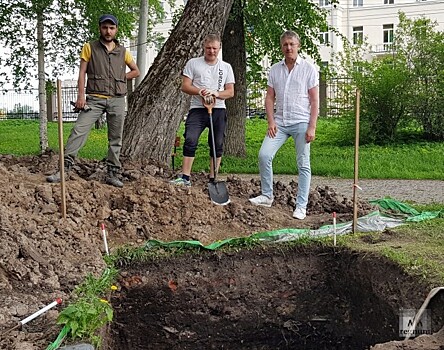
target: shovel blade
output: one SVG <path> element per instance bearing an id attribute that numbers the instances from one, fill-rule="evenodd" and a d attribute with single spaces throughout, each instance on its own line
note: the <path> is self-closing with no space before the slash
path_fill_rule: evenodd
<path id="1" fill-rule="evenodd" d="M 213 182 L 208 184 L 209 195 L 212 202 L 217 205 L 226 205 L 230 203 L 230 201 L 228 191 L 225 182 Z"/>

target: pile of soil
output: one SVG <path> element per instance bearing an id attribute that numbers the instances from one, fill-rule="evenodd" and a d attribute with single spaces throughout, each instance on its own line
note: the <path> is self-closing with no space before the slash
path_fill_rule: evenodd
<path id="1" fill-rule="evenodd" d="M 124 189 L 119 189 L 104 184 L 106 166 L 102 161 L 78 160 L 66 184 L 66 198 L 67 216 L 64 220 L 60 213 L 62 195 L 60 184 L 48 184 L 44 178 L 58 169 L 58 155 L 46 154 L 41 156 L 25 157 L 0 156 L 0 234 L 2 242 L 0 246 L 0 323 L 0 335 L 23 319 L 57 298 L 63 298 L 65 307 L 75 286 L 82 282 L 87 274 L 99 275 L 105 266 L 102 256 L 104 252 L 100 226 L 103 222 L 107 228 L 110 251 L 124 244 L 137 246 L 150 239 L 165 241 L 182 240 L 198 240 L 204 244 L 231 237 L 247 236 L 253 233 L 285 228 L 317 228 L 325 224 L 330 224 L 333 211 L 337 213 L 338 222 L 352 220 L 353 202 L 328 186 L 318 186 L 310 192 L 307 218 L 303 222 L 293 219 L 292 214 L 297 186 L 295 182 L 284 184 L 279 182 L 275 183 L 275 202 L 271 208 L 254 207 L 247 199 L 261 193 L 259 180 L 243 180 L 235 176 L 228 177 L 227 182 L 231 203 L 226 206 L 214 206 L 209 200 L 207 188 L 207 174 L 193 174 L 193 186 L 189 188 L 176 187 L 168 183 L 176 174 L 160 165 L 149 163 L 143 164 L 124 161 Z M 0 336 L 0 349 L 36 350 L 45 348 L 55 337 L 60 329 L 55 323 L 58 313 L 55 308 L 39 318 L 27 324 L 21 330 L 15 329 Z M 366 201 L 358 203 L 359 217 L 375 209 Z"/>

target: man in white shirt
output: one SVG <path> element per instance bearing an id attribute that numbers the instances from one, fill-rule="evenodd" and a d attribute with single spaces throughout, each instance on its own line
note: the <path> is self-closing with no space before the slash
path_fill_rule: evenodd
<path id="1" fill-rule="evenodd" d="M 191 186 L 191 171 L 199 138 L 205 128 L 210 127 L 209 113 L 203 103 L 203 98 L 207 96 L 212 96 L 217 100 L 212 110 L 212 117 L 214 132 L 216 155 L 216 173 L 219 168 L 223 151 L 223 144 L 227 118 L 226 111 L 225 100 L 234 96 L 234 74 L 231 65 L 219 59 L 218 57 L 221 46 L 221 41 L 219 35 L 215 34 L 209 34 L 205 37 L 203 45 L 204 56 L 190 59 L 186 64 L 183 73 L 181 90 L 191 96 L 190 109 L 186 120 L 185 127 L 183 153 L 182 175 L 171 182 L 176 185 L 187 186 Z M 214 181 L 213 150 L 211 137 L 209 134 L 208 141 L 210 152 L 210 181 Z"/>
<path id="2" fill-rule="evenodd" d="M 293 213 L 293 217 L 301 220 L 305 219 L 311 179 L 310 152 L 310 142 L 314 141 L 319 107 L 319 79 L 317 69 L 298 55 L 300 47 L 300 38 L 294 31 L 287 31 L 282 34 L 280 42 L 282 51 L 285 58 L 271 67 L 268 79 L 268 85 L 265 103 L 268 125 L 267 134 L 263 141 L 259 154 L 259 163 L 261 179 L 261 190 L 262 194 L 254 198 L 249 199 L 252 204 L 269 207 L 273 204 L 273 177 L 272 162 L 276 153 L 289 137 L 293 138 L 297 155 L 298 179 L 298 190 L 296 200 L 296 207 Z"/>

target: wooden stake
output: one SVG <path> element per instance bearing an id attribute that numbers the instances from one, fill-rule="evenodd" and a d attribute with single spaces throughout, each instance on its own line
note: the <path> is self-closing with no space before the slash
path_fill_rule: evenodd
<path id="1" fill-rule="evenodd" d="M 57 104 L 58 110 L 57 114 L 58 116 L 58 125 L 59 147 L 59 164 L 61 183 L 61 212 L 63 219 L 66 219 L 66 198 L 65 183 L 64 160 L 64 151 L 63 128 L 63 119 L 62 108 L 61 87 L 61 83 L 60 79 L 57 79 Z"/>
<path id="2" fill-rule="evenodd" d="M 357 220 L 357 202 L 358 200 L 357 191 L 359 187 L 358 184 L 358 171 L 359 149 L 359 130 L 360 108 L 360 91 L 358 88 L 356 91 L 356 106 L 355 129 L 355 146 L 354 169 L 354 174 L 353 197 L 353 219 L 352 232 L 356 234 Z"/>

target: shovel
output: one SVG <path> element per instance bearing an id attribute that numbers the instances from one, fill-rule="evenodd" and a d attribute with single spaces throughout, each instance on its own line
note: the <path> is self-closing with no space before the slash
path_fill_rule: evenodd
<path id="1" fill-rule="evenodd" d="M 207 108 L 209 116 L 210 124 L 210 131 L 212 140 L 213 156 L 214 178 L 214 182 L 210 182 L 208 185 L 209 195 L 212 202 L 217 205 L 226 205 L 230 203 L 228 191 L 225 182 L 216 182 L 217 170 L 217 160 L 215 143 L 212 116 L 212 109 L 214 106 L 216 101 L 214 97 L 208 98 L 208 97 L 203 99 L 203 105 Z"/>

